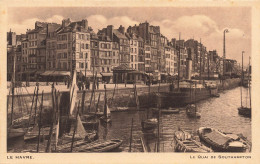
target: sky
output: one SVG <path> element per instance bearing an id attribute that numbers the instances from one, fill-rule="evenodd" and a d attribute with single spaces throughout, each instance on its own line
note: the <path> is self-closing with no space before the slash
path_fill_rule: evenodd
<path id="1" fill-rule="evenodd" d="M 39 21 L 61 23 L 62 19 L 71 18 L 72 21 L 79 21 L 83 19 L 87 19 L 89 24 L 94 30 L 95 32 L 109 25 L 114 25 L 115 29 L 122 25 L 127 29 L 127 27 L 147 21 L 152 25 L 156 26 L 160 26 L 161 33 L 169 39 L 174 38 L 179 38 L 179 32 L 181 38 L 186 40 L 193 38 L 198 41 L 201 39 L 202 44 L 206 46 L 208 50 L 217 50 L 219 56 L 223 56 L 223 33 L 224 29 L 228 29 L 229 31 L 226 35 L 226 58 L 230 59 L 234 59 L 241 63 L 241 57 L 242 51 L 245 51 L 244 56 L 244 65 L 248 65 L 249 56 L 251 56 L 251 9 L 248 7 L 198 7 L 194 8 L 188 7 L 43 7 L 21 7 L 17 8 L 8 8 L 8 27 L 7 32 L 11 29 L 18 34 L 26 33 L 26 29 L 33 29 L 35 21 Z"/>

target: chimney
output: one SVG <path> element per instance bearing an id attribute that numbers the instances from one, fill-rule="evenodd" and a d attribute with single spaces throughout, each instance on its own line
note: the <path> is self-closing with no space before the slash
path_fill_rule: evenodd
<path id="1" fill-rule="evenodd" d="M 109 27 L 108 25 L 106 31 L 107 29 L 106 34 L 108 36 L 109 36 L 112 41 L 113 41 L 113 29 L 114 29 L 113 25 L 109 25 Z"/>
<path id="2" fill-rule="evenodd" d="M 120 31 L 123 35 L 125 33 L 125 29 L 121 24 L 118 30 L 119 30 L 119 33 Z"/>
<path id="3" fill-rule="evenodd" d="M 70 18 L 66 19 L 63 19 L 62 22 L 62 26 L 63 28 L 67 26 L 71 23 L 70 20 Z"/>
<path id="4" fill-rule="evenodd" d="M 82 24 L 83 28 L 87 30 L 88 28 L 88 23 L 87 19 L 83 19 L 82 22 Z"/>

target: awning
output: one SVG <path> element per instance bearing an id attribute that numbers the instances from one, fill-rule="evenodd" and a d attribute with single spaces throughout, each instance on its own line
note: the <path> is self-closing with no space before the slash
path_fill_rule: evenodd
<path id="1" fill-rule="evenodd" d="M 70 76 L 70 72 L 68 71 L 55 71 L 50 75 L 53 76 Z"/>
<path id="2" fill-rule="evenodd" d="M 141 71 L 136 70 L 134 71 L 128 72 L 131 74 L 145 74 L 145 73 Z"/>
<path id="3" fill-rule="evenodd" d="M 113 73 L 109 72 L 105 73 L 99 73 L 103 76 L 109 77 L 113 76 Z"/>
<path id="4" fill-rule="evenodd" d="M 55 71 L 45 71 L 45 72 L 40 75 L 44 76 L 49 76 Z"/>
<path id="5" fill-rule="evenodd" d="M 36 74 L 40 74 L 39 75 L 43 73 L 45 71 L 36 71 Z"/>

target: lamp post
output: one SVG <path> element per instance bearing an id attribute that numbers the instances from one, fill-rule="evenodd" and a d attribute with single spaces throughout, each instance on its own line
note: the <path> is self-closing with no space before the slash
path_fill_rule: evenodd
<path id="1" fill-rule="evenodd" d="M 226 28 L 223 32 L 224 37 L 223 38 L 223 77 L 224 79 L 225 69 L 225 60 L 226 56 L 225 43 L 225 33 L 228 33 L 230 31 L 227 29 Z"/>

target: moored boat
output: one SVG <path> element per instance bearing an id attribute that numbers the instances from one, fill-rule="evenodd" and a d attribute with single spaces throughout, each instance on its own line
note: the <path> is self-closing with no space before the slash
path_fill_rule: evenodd
<path id="1" fill-rule="evenodd" d="M 36 126 L 33 128 L 28 130 L 26 134 L 24 136 L 24 141 L 35 140 L 38 138 L 39 132 L 39 128 L 40 127 Z M 41 128 L 40 137 L 42 139 L 47 139 L 48 136 L 49 138 L 49 135 L 50 127 L 43 127 L 45 128 Z M 54 127 L 53 134 L 54 134 L 55 129 Z"/>
<path id="2" fill-rule="evenodd" d="M 186 113 L 188 117 L 193 118 L 201 118 L 201 114 L 197 111 L 196 110 L 196 106 L 193 104 L 191 104 L 187 106 L 186 109 Z"/>
<path id="3" fill-rule="evenodd" d="M 25 131 L 21 128 L 13 129 L 15 128 L 8 128 L 7 134 L 7 138 L 8 140 L 20 137 L 23 137 L 25 133 Z"/>
<path id="4" fill-rule="evenodd" d="M 238 108 L 238 112 L 239 114 L 247 117 L 251 117 L 251 108 L 241 106 L 241 107 Z"/>
<path id="5" fill-rule="evenodd" d="M 228 133 L 220 132 L 222 131 L 213 128 L 207 127 L 200 127 L 198 131 L 199 136 L 202 141 L 209 146 L 215 151 L 220 152 L 246 152 L 249 148 L 245 141 L 237 135 L 236 134 Z"/>
<path id="6" fill-rule="evenodd" d="M 213 151 L 209 148 L 205 146 L 199 142 L 193 139 L 192 140 L 191 134 L 185 131 L 179 130 L 174 133 L 175 147 L 175 151 L 178 152 L 197 152 L 204 153 L 211 152 Z"/>
<path id="7" fill-rule="evenodd" d="M 166 109 L 162 109 L 161 112 L 161 113 L 168 114 L 173 114 L 171 113 L 176 114 L 177 114 L 181 111 L 180 110 L 179 108 L 170 108 Z"/>
<path id="8" fill-rule="evenodd" d="M 74 143 L 73 147 L 72 152 L 109 152 L 114 150 L 118 148 L 119 148 L 123 141 L 118 139 L 111 139 L 113 140 L 97 141 L 96 141 L 89 143 L 83 140 L 74 142 Z M 71 152 L 71 143 L 69 143 L 67 144 L 61 145 L 58 147 L 57 148 L 57 152 Z"/>
<path id="9" fill-rule="evenodd" d="M 155 129 L 157 127 L 158 121 L 156 118 L 152 118 L 150 119 L 144 120 L 141 122 L 142 130 L 145 132 L 151 132 L 152 133 Z"/>

